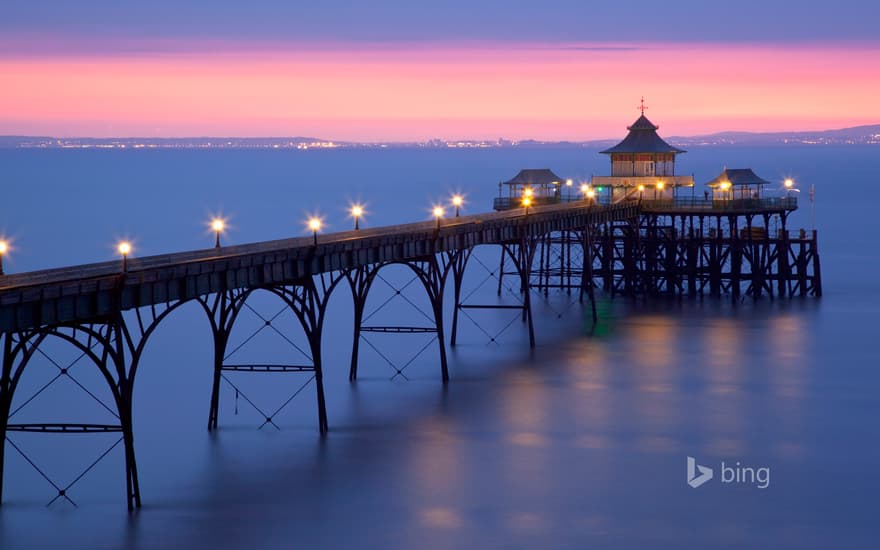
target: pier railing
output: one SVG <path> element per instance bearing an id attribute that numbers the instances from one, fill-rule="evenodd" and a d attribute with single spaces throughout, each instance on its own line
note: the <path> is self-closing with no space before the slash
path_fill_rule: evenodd
<path id="1" fill-rule="evenodd" d="M 766 211 L 793 210 L 797 209 L 797 197 L 776 197 L 733 199 L 703 199 L 688 197 L 677 197 L 670 199 L 643 199 L 639 201 L 643 211 L 698 210 L 710 212 L 740 212 L 751 211 L 755 212 Z"/>

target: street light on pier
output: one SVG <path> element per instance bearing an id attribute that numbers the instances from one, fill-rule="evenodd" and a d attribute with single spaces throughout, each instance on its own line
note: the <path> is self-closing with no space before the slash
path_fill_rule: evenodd
<path id="1" fill-rule="evenodd" d="M 591 188 L 590 187 L 587 191 L 587 197 L 591 206 L 594 202 L 595 198 L 595 191 Z"/>
<path id="2" fill-rule="evenodd" d="M 784 187 L 786 191 L 786 196 L 789 196 L 791 191 L 794 189 L 794 180 L 791 178 L 786 178 L 783 183 L 784 183 Z"/>
<path id="3" fill-rule="evenodd" d="M 4 240 L 0 240 L 0 276 L 4 275 L 3 266 L 2 260 L 4 255 L 8 252 L 9 246 L 8 242 Z"/>
<path id="4" fill-rule="evenodd" d="M 308 221 L 308 225 L 309 229 L 313 232 L 313 240 L 314 246 L 317 246 L 317 232 L 321 229 L 322 223 L 321 219 L 313 216 Z"/>
<path id="5" fill-rule="evenodd" d="M 657 197 L 657 191 L 659 191 L 662 198 L 662 193 L 665 187 L 665 183 L 663 181 L 659 181 L 656 183 L 655 190 L 655 200 Z"/>
<path id="6" fill-rule="evenodd" d="M 528 210 L 532 203 L 532 198 L 528 196 L 524 196 L 526 197 L 523 197 L 521 203 L 525 210 L 525 214 L 527 217 L 528 213 Z"/>
<path id="7" fill-rule="evenodd" d="M 731 183 L 728 181 L 724 181 L 720 183 L 720 188 L 725 194 L 725 198 L 730 198 L 729 195 L 729 191 L 731 188 Z"/>
<path id="8" fill-rule="evenodd" d="M 123 273 L 127 272 L 127 258 L 132 250 L 132 246 L 130 242 L 126 241 L 122 241 L 118 244 L 117 249 L 122 257 L 122 269 Z"/>
<path id="9" fill-rule="evenodd" d="M 645 187 L 643 184 L 639 184 L 637 188 L 639 192 L 639 200 L 641 201 L 643 197 L 643 193 L 645 189 Z"/>
<path id="10" fill-rule="evenodd" d="M 590 186 L 586 184 L 582 184 L 580 188 L 580 190 L 582 194 L 584 199 L 586 200 L 588 196 L 588 192 L 590 191 Z"/>
<path id="11" fill-rule="evenodd" d="M 567 195 L 570 200 L 571 194 L 571 189 L 573 185 L 573 180 L 569 178 L 570 179 L 566 179 L 565 184 L 568 189 L 567 191 Z"/>
<path id="12" fill-rule="evenodd" d="M 364 214 L 364 210 L 361 204 L 356 204 L 351 207 L 351 215 L 355 221 L 355 225 L 354 229 L 359 231 L 359 219 Z"/>
<path id="13" fill-rule="evenodd" d="M 457 194 L 452 197 L 452 203 L 455 207 L 455 217 L 459 217 L 460 209 L 463 204 L 463 198 L 461 194 Z"/>
<path id="14" fill-rule="evenodd" d="M 215 234 L 215 248 L 220 248 L 220 236 L 224 231 L 226 226 L 225 224 L 225 220 L 218 217 L 214 217 L 211 221 L 210 225 L 212 230 Z"/>
<path id="15" fill-rule="evenodd" d="M 433 215 L 436 219 L 436 229 L 439 231 L 441 218 L 444 216 L 444 209 L 440 206 L 435 206 L 432 211 Z"/>

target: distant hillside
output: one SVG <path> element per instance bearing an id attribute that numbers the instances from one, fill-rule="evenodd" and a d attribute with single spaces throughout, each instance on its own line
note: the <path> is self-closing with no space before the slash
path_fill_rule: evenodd
<path id="1" fill-rule="evenodd" d="M 369 143 L 347 142 L 311 137 L 271 137 L 259 138 L 225 137 L 143 138 L 132 137 L 122 138 L 59 138 L 44 136 L 0 136 L 0 148 L 120 148 L 233 149 L 282 149 L 345 148 L 511 148 L 604 148 L 614 144 L 623 138 L 583 141 L 545 141 L 532 139 L 516 141 L 503 140 L 454 140 L 434 139 L 422 142 L 379 142 Z M 850 145 L 880 144 L 880 124 L 829 130 L 794 132 L 755 133 L 751 132 L 724 132 L 700 136 L 674 136 L 667 139 L 670 143 L 679 146 L 722 145 L 780 145 L 795 144 Z"/>
<path id="2" fill-rule="evenodd" d="M 675 136 L 667 140 L 678 145 L 719 145 L 728 144 L 745 145 L 800 144 L 880 144 L 880 124 L 829 130 L 794 132 L 778 132 L 764 133 L 742 132 L 724 132 L 701 136 L 685 137 Z"/>

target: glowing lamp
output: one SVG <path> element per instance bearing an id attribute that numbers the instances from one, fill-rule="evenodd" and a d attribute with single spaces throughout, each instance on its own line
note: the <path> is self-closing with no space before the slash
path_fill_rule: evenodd
<path id="1" fill-rule="evenodd" d="M 9 248 L 8 243 L 4 240 L 0 240 L 0 276 L 4 275 L 3 267 L 2 262 L 3 257 L 7 252 Z"/>
<path id="2" fill-rule="evenodd" d="M 215 233 L 215 248 L 220 248 L 220 237 L 221 233 L 225 230 L 225 221 L 221 218 L 217 217 L 212 219 L 210 224 L 211 228 Z"/>
<path id="3" fill-rule="evenodd" d="M 359 220 L 362 215 L 364 211 L 362 206 L 358 204 L 354 204 L 351 209 L 351 214 L 353 218 L 354 216 L 355 222 L 355 230 L 359 230 Z"/>
<path id="4" fill-rule="evenodd" d="M 459 217 L 460 212 L 460 208 L 463 203 L 463 196 L 457 194 L 452 197 L 452 203 L 455 207 L 455 217 Z"/>
<path id="5" fill-rule="evenodd" d="M 309 229 L 313 232 L 313 241 L 315 246 L 317 246 L 317 232 L 321 229 L 322 223 L 320 218 L 312 216 L 308 221 L 308 225 Z"/>
<path id="6" fill-rule="evenodd" d="M 645 188 L 645 186 L 641 184 L 637 188 L 639 192 L 643 192 Z"/>
<path id="7" fill-rule="evenodd" d="M 794 181 L 790 178 L 786 178 L 784 181 L 784 185 L 787 189 L 791 189 L 793 187 L 794 183 Z"/>
<path id="8" fill-rule="evenodd" d="M 126 241 L 118 242 L 117 249 L 122 257 L 122 271 L 127 273 L 127 258 L 132 250 L 132 246 L 130 242 Z"/>
<path id="9" fill-rule="evenodd" d="M 440 225 L 440 221 L 444 214 L 444 210 L 443 208 L 439 206 L 435 206 L 432 211 L 433 215 L 436 219 L 436 226 L 439 231 Z"/>
<path id="10" fill-rule="evenodd" d="M 565 183 L 566 186 L 571 187 L 573 184 L 573 180 L 571 179 L 567 179 Z"/>
<path id="11" fill-rule="evenodd" d="M 661 191 L 664 189 L 665 185 L 666 184 L 662 181 L 658 181 L 656 185 L 656 188 Z"/>
<path id="12" fill-rule="evenodd" d="M 530 188 L 526 188 L 524 191 L 524 196 L 527 197 L 532 197 L 533 195 L 533 190 Z"/>

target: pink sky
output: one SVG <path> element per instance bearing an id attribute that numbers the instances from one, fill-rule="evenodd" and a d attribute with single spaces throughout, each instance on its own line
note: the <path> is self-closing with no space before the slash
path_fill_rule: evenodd
<path id="1" fill-rule="evenodd" d="M 266 47 L 230 52 L 195 46 L 156 53 L 0 55 L 0 134 L 75 136 L 192 136 L 201 135 L 280 136 L 306 135 L 342 140 L 418 140 L 430 138 L 587 139 L 619 137 L 636 115 L 639 98 L 644 94 L 651 118 L 665 135 L 691 135 L 727 130 L 760 131 L 822 129 L 880 122 L 873 98 L 880 87 L 880 47 L 873 45 L 779 47 L 768 45 L 639 45 L 634 49 L 550 48 L 524 44 L 516 46 L 435 46 L 393 49 L 341 47 L 274 50 Z"/>

